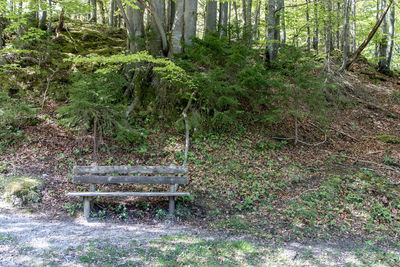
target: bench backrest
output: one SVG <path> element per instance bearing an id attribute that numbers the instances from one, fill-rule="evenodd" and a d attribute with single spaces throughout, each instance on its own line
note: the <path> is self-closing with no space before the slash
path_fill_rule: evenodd
<path id="1" fill-rule="evenodd" d="M 188 172 L 187 167 L 171 165 L 169 166 L 75 166 L 72 171 L 73 175 L 73 182 L 78 183 L 93 183 L 116 184 L 126 184 L 130 183 L 139 184 L 188 184 L 188 177 L 176 176 Z M 141 174 L 156 174 L 156 176 L 141 176 Z"/>

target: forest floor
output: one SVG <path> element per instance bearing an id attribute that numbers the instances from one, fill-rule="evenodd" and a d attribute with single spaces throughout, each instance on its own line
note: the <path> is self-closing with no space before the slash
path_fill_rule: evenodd
<path id="1" fill-rule="evenodd" d="M 17 210 L 6 203 L 0 201 L 0 266 L 160 266 L 191 265 L 258 266 L 369 266 L 373 264 L 377 266 L 385 266 L 389 263 L 388 257 L 393 260 L 400 257 L 400 250 L 386 248 L 354 242 L 310 242 L 262 243 L 240 237 L 230 237 L 220 233 L 212 233 L 192 227 L 183 227 L 169 222 L 157 223 L 152 225 L 142 224 L 110 223 L 98 221 L 88 222 L 81 217 L 70 220 L 47 220 L 25 211 Z"/>
<path id="2" fill-rule="evenodd" d="M 0 209 L 0 265 L 90 265 L 145 264 L 173 265 L 176 261 L 183 264 L 224 265 L 333 265 L 399 266 L 400 262 L 400 82 L 398 73 L 391 77 L 377 73 L 374 66 L 366 62 L 358 62 L 351 71 L 332 77 L 338 86 L 330 91 L 332 108 L 327 127 L 305 120 L 299 126 L 300 138 L 308 143 L 321 143 L 317 145 L 293 144 L 294 122 L 289 120 L 273 126 L 245 124 L 226 133 L 192 133 L 189 157 L 189 185 L 179 188 L 191 193 L 192 197 L 177 200 L 176 221 L 172 224 L 165 218 L 168 202 L 164 199 L 126 198 L 122 199 L 96 199 L 90 223 L 81 220 L 82 204 L 79 199 L 66 196 L 67 192 L 85 190 L 82 186 L 72 183 L 71 169 L 75 165 L 90 165 L 93 161 L 92 152 L 93 135 L 82 136 L 62 127 L 56 109 L 65 102 L 56 100 L 66 82 L 66 71 L 60 71 L 55 75 L 54 88 L 36 116 L 36 123 L 22 127 L 24 140 L 11 146 L 0 148 L 0 191 L 4 195 L 15 192 L 14 184 L 28 183 L 29 197 L 7 197 L 14 204 L 28 210 L 30 214 L 2 205 Z M 150 126 L 142 123 L 143 142 L 123 147 L 105 138 L 101 144 L 98 165 L 166 165 L 183 163 L 184 135 L 167 125 Z M 114 47 L 122 47 L 124 37 L 107 33 L 99 40 L 97 32 L 76 32 L 70 31 L 75 40 L 96 38 L 95 46 L 92 42 L 66 45 L 62 43 L 70 37 L 60 36 L 60 46 L 76 51 L 113 53 L 113 49 L 106 49 L 112 40 Z M 116 186 L 99 186 L 98 190 L 160 190 L 160 187 Z M 32 101 L 38 106 L 42 105 L 43 95 L 37 95 Z M 41 186 L 32 186 L 30 179 L 35 179 Z"/>

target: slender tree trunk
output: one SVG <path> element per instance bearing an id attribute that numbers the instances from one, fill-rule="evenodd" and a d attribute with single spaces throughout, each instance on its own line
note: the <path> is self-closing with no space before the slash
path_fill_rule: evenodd
<path id="1" fill-rule="evenodd" d="M 105 9 L 104 5 L 103 0 L 98 0 L 98 3 L 100 11 L 101 19 L 101 23 L 103 24 L 107 23 L 104 21 L 106 21 L 105 16 Z"/>
<path id="2" fill-rule="evenodd" d="M 115 0 L 110 0 L 109 17 L 109 26 L 114 27 L 115 27 L 115 19 L 114 21 L 115 13 L 116 5 Z"/>
<path id="3" fill-rule="evenodd" d="M 142 4 L 138 1 L 133 1 L 132 3 L 138 8 L 133 8 L 132 6 L 128 5 L 127 10 L 127 17 L 130 22 L 132 25 L 133 31 L 129 36 L 129 47 L 130 51 L 135 52 L 145 49 L 144 30 L 144 8 Z"/>
<path id="4" fill-rule="evenodd" d="M 386 15 L 383 19 L 381 26 L 383 37 L 380 41 L 379 46 L 379 55 L 378 70 L 383 73 L 387 73 L 390 69 L 388 60 L 387 56 L 388 46 L 388 39 L 389 41 L 388 34 L 389 34 L 388 29 L 387 17 Z M 382 0 L 382 6 L 386 6 L 386 0 Z"/>
<path id="5" fill-rule="evenodd" d="M 252 24 L 252 18 L 251 14 L 252 8 L 252 0 L 242 0 L 243 16 L 243 25 L 244 23 L 243 32 L 244 30 L 243 38 L 246 40 L 250 40 L 251 36 Z"/>
<path id="6" fill-rule="evenodd" d="M 280 12 L 281 20 L 281 42 L 282 44 L 286 44 L 286 29 L 285 12 L 285 5 L 284 0 L 280 0 L 281 2 L 281 6 L 282 6 L 279 12 Z"/>
<path id="7" fill-rule="evenodd" d="M 387 13 L 393 2 L 393 0 L 389 0 L 389 2 L 387 6 L 383 12 L 380 18 L 375 25 L 367 37 L 362 44 L 361 44 L 352 57 L 351 60 L 349 60 L 347 64 L 346 69 L 348 69 L 354 61 L 358 58 L 361 53 L 365 48 L 371 40 L 382 23 Z"/>
<path id="8" fill-rule="evenodd" d="M 319 51 L 319 22 L 318 24 L 319 18 L 318 5 L 318 1 L 316 0 L 314 0 L 314 30 L 313 43 L 313 47 L 317 55 L 318 55 Z"/>
<path id="9" fill-rule="evenodd" d="M 279 16 L 279 12 L 275 12 L 280 8 L 282 7 L 280 1 L 281 0 L 269 0 L 268 2 L 267 21 L 267 41 L 266 62 L 271 63 L 275 60 L 278 54 L 278 48 L 280 36 L 279 31 L 279 23 L 280 21 Z"/>
<path id="10" fill-rule="evenodd" d="M 196 36 L 197 16 L 197 9 L 198 1 L 196 0 L 185 0 L 184 9 L 184 42 L 189 45 L 192 44 L 192 38 Z M 226 17 L 226 12 L 225 15 Z"/>
<path id="11" fill-rule="evenodd" d="M 381 7 L 380 2 L 382 0 L 376 0 L 376 5 L 377 3 L 376 8 L 377 8 L 376 15 L 376 20 L 378 23 L 380 16 L 380 11 Z M 378 58 L 379 56 L 379 51 L 378 47 L 379 45 L 377 39 L 375 42 L 375 53 L 374 51 L 375 58 Z"/>
<path id="12" fill-rule="evenodd" d="M 351 44 L 350 52 L 352 53 L 355 51 L 356 47 L 356 40 L 357 42 L 356 33 L 356 0 L 352 0 L 352 18 L 350 30 Z"/>
<path id="13" fill-rule="evenodd" d="M 216 32 L 217 28 L 216 29 L 217 10 L 217 1 L 207 1 L 206 4 L 205 26 L 205 35 L 212 32 Z"/>
<path id="14" fill-rule="evenodd" d="M 160 32 L 159 27 L 165 29 L 164 21 L 165 21 L 165 0 L 149 0 L 151 13 L 149 11 L 148 17 L 148 21 L 150 25 L 151 32 L 149 38 L 150 49 L 150 53 L 154 55 L 159 55 L 163 54 L 162 35 Z M 157 25 L 161 22 L 161 26 Z"/>
<path id="15" fill-rule="evenodd" d="M 389 39 L 390 37 L 389 43 L 387 59 L 388 57 L 388 64 L 389 68 L 392 60 L 392 59 L 394 43 L 395 31 L 395 7 L 394 4 L 391 8 L 390 18 L 389 27 Z"/>
<path id="16" fill-rule="evenodd" d="M 255 21 L 253 27 L 253 29 L 251 33 L 251 37 L 249 43 L 249 48 L 251 48 L 253 40 L 257 38 L 257 32 L 259 23 L 259 19 L 261 11 L 261 4 L 262 4 L 261 0 L 260 0 L 258 1 L 257 2 L 257 7 L 255 17 Z"/>
<path id="17" fill-rule="evenodd" d="M 343 29 L 343 61 L 340 71 L 343 71 L 346 67 L 347 63 L 347 59 L 349 51 L 349 28 L 350 18 L 349 20 L 350 14 L 351 4 L 351 0 L 346 0 L 345 4 L 344 5 L 345 12 L 344 17 L 345 15 L 345 21 Z"/>
<path id="18" fill-rule="evenodd" d="M 171 31 L 175 14 L 175 1 L 173 0 L 169 0 L 165 3 L 167 3 L 167 7 L 166 22 L 166 31 L 169 32 Z"/>
<path id="19" fill-rule="evenodd" d="M 46 23 L 47 21 L 47 10 L 43 10 L 45 11 L 42 11 L 42 13 L 39 24 L 39 28 L 43 30 L 45 30 L 47 27 Z"/>
<path id="20" fill-rule="evenodd" d="M 169 52 L 171 57 L 175 54 L 181 53 L 183 52 L 182 43 L 183 39 L 184 19 L 184 0 L 176 0 L 175 7 L 175 15 L 174 22 L 172 27 L 171 36 L 171 47 Z"/>
<path id="21" fill-rule="evenodd" d="M 222 37 L 226 37 L 227 33 L 226 32 L 227 28 L 228 16 L 228 2 L 220 2 L 219 15 L 219 28 L 218 26 L 219 36 Z"/>
<path id="22" fill-rule="evenodd" d="M 90 17 L 89 21 L 92 22 L 97 23 L 97 0 L 90 0 L 92 10 L 91 11 Z"/>
<path id="23" fill-rule="evenodd" d="M 340 16 L 341 18 L 341 7 L 340 2 L 337 2 L 337 6 L 336 15 L 337 16 L 336 21 L 337 21 L 336 26 L 336 37 L 335 39 L 336 43 L 336 47 L 338 50 L 342 48 L 341 47 L 343 48 L 343 43 L 344 39 L 342 39 L 342 45 L 341 42 L 340 33 L 341 21 Z M 345 7 L 346 3 L 345 5 L 344 3 L 344 9 Z M 348 0 L 344 0 L 345 2 Z M 345 11 L 344 12 L 345 14 Z"/>
<path id="24" fill-rule="evenodd" d="M 332 0 L 327 0 L 327 3 L 328 19 L 326 27 L 326 52 L 329 56 L 330 55 L 333 47 L 332 32 Z"/>
<path id="25" fill-rule="evenodd" d="M 309 6 L 309 0 L 306 0 L 306 17 L 307 33 L 307 51 L 310 52 L 311 48 L 311 40 L 310 23 Z"/>
<path id="26" fill-rule="evenodd" d="M 238 40 L 240 37 L 239 27 L 238 10 L 236 2 L 237 1 L 233 2 L 234 12 L 234 20 L 235 30 L 237 38 Z"/>

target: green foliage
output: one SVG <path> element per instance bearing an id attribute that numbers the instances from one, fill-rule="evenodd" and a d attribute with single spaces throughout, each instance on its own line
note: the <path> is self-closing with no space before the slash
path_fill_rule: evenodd
<path id="1" fill-rule="evenodd" d="M 8 94 L 8 92 L 0 91 L 0 150 L 10 145 L 15 143 L 23 137 L 23 132 L 21 128 L 25 125 L 31 122 L 34 123 L 35 113 L 35 109 L 31 105 L 27 104 L 19 98 L 11 98 Z"/>
<path id="2" fill-rule="evenodd" d="M 58 110 L 60 114 L 63 118 L 62 123 L 67 126 L 76 128 L 82 131 L 93 130 L 96 122 L 97 134 L 113 136 L 119 141 L 132 142 L 138 137 L 130 128 L 128 122 L 124 116 L 124 112 L 126 108 L 122 98 L 124 88 L 127 84 L 126 80 L 120 75 L 113 73 L 96 73 L 86 74 L 78 73 L 73 77 L 73 82 L 70 88 L 70 102 Z"/>
<path id="3" fill-rule="evenodd" d="M 386 135 L 382 135 L 375 137 L 379 140 L 385 143 L 392 144 L 400 144 L 400 137 L 392 135 L 384 134 Z"/>

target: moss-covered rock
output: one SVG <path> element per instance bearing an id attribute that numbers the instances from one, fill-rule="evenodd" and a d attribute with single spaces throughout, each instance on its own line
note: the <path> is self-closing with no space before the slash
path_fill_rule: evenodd
<path id="1" fill-rule="evenodd" d="M 394 144 L 400 144 L 400 137 L 392 135 L 388 135 L 386 134 L 384 135 L 376 136 L 377 139 L 385 143 Z"/>
<path id="2" fill-rule="evenodd" d="M 16 205 L 25 205 L 29 203 L 35 203 L 40 202 L 42 196 L 41 192 L 44 187 L 44 181 L 34 177 L 20 176 L 6 176 L 0 175 L 0 187 L 1 197 L 12 202 Z"/>

